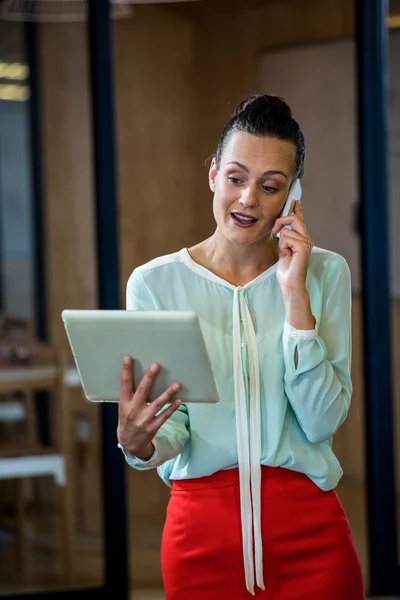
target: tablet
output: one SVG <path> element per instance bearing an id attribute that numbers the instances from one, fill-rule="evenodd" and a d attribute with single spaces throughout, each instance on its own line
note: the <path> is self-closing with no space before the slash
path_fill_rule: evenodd
<path id="1" fill-rule="evenodd" d="M 62 317 L 86 397 L 92 402 L 118 401 L 123 357 L 128 355 L 134 359 L 133 374 L 134 386 L 138 384 L 152 363 L 160 364 L 161 370 L 157 377 L 149 399 L 154 400 L 174 382 L 178 382 L 183 386 L 176 396 L 186 403 L 219 403 L 217 387 L 197 316 L 194 312 L 162 311 L 149 312 L 118 310 L 63 310 Z"/>

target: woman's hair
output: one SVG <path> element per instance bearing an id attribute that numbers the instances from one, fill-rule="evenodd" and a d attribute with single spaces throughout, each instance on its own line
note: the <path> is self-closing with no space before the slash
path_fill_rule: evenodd
<path id="1" fill-rule="evenodd" d="M 301 177 L 304 171 L 305 149 L 305 142 L 303 134 L 297 122 L 293 119 L 291 110 L 284 100 L 278 96 L 257 94 L 248 97 L 238 105 L 231 119 L 225 127 L 218 144 L 215 156 L 216 168 L 220 168 L 222 153 L 232 133 L 236 131 L 241 131 L 259 137 L 271 137 L 292 142 L 296 148 L 296 162 L 294 179 Z"/>

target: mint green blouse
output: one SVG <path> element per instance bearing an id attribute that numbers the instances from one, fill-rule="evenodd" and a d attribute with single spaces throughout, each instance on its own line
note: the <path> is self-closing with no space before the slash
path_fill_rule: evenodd
<path id="1" fill-rule="evenodd" d="M 307 278 L 312 311 L 317 323 L 316 330 L 298 331 L 286 322 L 284 304 L 276 273 L 277 263 L 245 286 L 236 287 L 194 262 L 186 249 L 154 260 L 134 270 L 128 282 L 126 306 L 128 310 L 192 310 L 197 314 L 220 394 L 220 403 L 216 405 L 183 405 L 158 432 L 154 440 L 155 452 L 148 462 L 141 461 L 125 453 L 126 459 L 131 466 L 140 470 L 157 468 L 160 476 L 169 486 L 172 480 L 203 477 L 224 469 L 239 467 L 242 501 L 242 527 L 247 586 L 250 591 L 254 590 L 254 569 L 258 586 L 263 588 L 262 571 L 262 547 L 257 526 L 260 518 L 260 465 L 280 467 L 304 473 L 324 491 L 335 488 L 342 474 L 340 465 L 332 450 L 332 437 L 347 416 L 352 392 L 350 373 L 351 351 L 351 288 L 349 268 L 343 257 L 328 250 L 314 248 L 311 254 Z M 255 547 L 255 566 L 253 562 L 253 535 Z"/>

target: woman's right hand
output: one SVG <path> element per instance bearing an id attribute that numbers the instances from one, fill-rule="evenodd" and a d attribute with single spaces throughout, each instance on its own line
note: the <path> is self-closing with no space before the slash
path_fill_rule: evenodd
<path id="1" fill-rule="evenodd" d="M 179 400 L 172 401 L 173 397 L 181 387 L 179 383 L 174 383 L 162 394 L 150 404 L 148 398 L 155 379 L 160 370 L 159 364 L 153 364 L 146 373 L 135 391 L 133 389 L 133 360 L 129 357 L 125 357 L 123 362 L 121 378 L 119 405 L 119 414 L 117 436 L 119 442 L 129 454 L 143 460 L 151 459 L 154 449 L 152 441 L 158 430 L 179 407 L 183 401 Z M 157 414 L 168 403 L 172 404 L 159 414 Z"/>

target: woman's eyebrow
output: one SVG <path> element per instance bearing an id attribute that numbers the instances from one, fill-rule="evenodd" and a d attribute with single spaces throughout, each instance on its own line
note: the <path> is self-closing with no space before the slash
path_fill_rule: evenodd
<path id="1" fill-rule="evenodd" d="M 270 171 L 266 171 L 262 174 L 265 176 L 266 175 L 270 176 L 273 175 L 281 175 L 287 179 L 288 179 L 288 177 L 284 172 L 277 170 L 268 170 Z M 248 173 L 250 172 L 248 167 L 245 165 L 239 162 L 235 161 L 230 162 L 226 164 L 232 164 L 236 165 Z"/>
<path id="2" fill-rule="evenodd" d="M 283 171 L 277 170 L 270 170 L 265 172 L 264 171 L 263 175 L 269 175 L 267 176 L 276 175 L 281 175 L 286 179 L 288 179 L 287 173 L 286 175 Z"/>
<path id="3" fill-rule="evenodd" d="M 249 173 L 249 168 L 247 167 L 243 164 L 239 162 L 235 161 L 232 161 L 226 164 L 233 164 L 238 166 L 242 169 L 248 173 Z"/>

